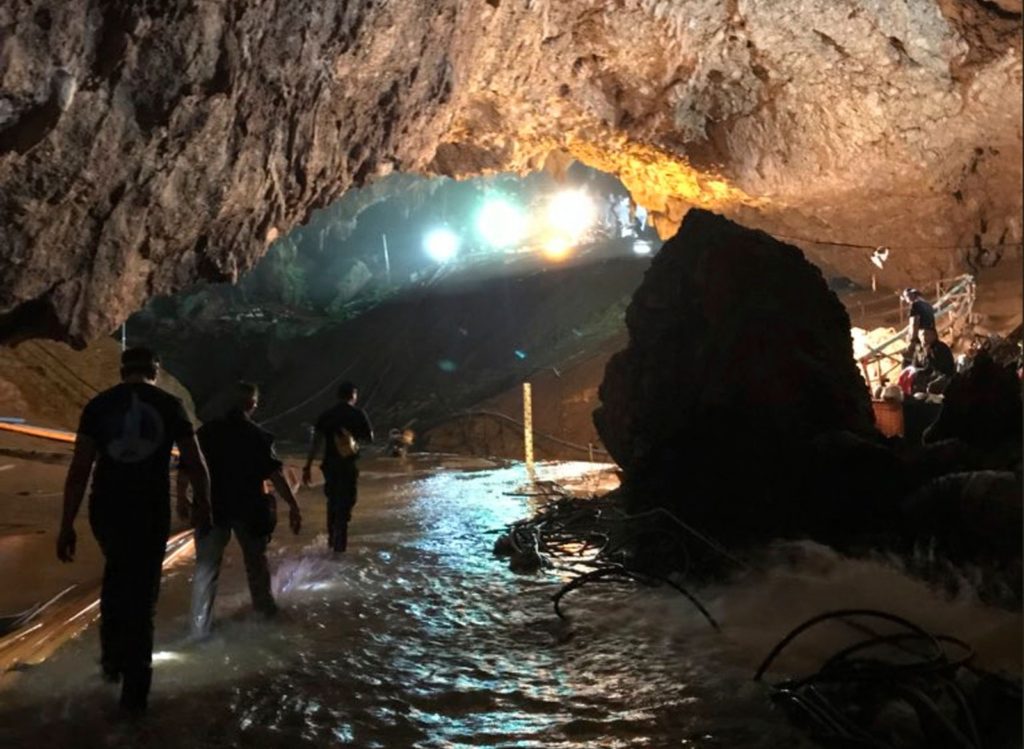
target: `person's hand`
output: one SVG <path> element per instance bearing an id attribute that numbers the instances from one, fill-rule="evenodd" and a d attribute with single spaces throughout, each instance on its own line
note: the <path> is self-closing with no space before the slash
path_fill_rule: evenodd
<path id="1" fill-rule="evenodd" d="M 73 561 L 75 556 L 77 539 L 76 533 L 73 527 L 69 525 L 62 525 L 58 535 L 56 551 L 59 560 L 66 563 Z"/>
<path id="2" fill-rule="evenodd" d="M 302 474 L 302 479 L 303 485 L 311 488 L 312 484 L 311 465 L 307 464 L 303 469 Z"/>
<path id="3" fill-rule="evenodd" d="M 289 515 L 289 526 L 292 532 L 297 535 L 301 529 L 302 520 L 301 513 L 297 505 L 290 508 Z"/>

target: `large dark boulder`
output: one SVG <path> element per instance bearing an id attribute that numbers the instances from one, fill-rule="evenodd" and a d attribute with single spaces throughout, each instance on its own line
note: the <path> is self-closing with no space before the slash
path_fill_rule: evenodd
<path id="1" fill-rule="evenodd" d="M 847 433 L 854 439 L 830 440 L 826 450 L 830 465 L 844 462 L 838 453 L 847 443 L 871 465 L 885 465 L 889 475 L 892 463 L 863 445 L 877 439 L 867 390 L 854 362 L 848 315 L 819 272 L 798 249 L 709 212 L 691 209 L 676 236 L 660 249 L 627 311 L 630 345 L 610 360 L 599 392 L 601 403 L 593 418 L 608 451 L 624 470 L 626 493 L 635 507 L 658 505 L 674 508 L 710 527 L 742 535 L 807 531 L 829 521 L 851 526 L 850 517 L 838 518 L 826 507 L 831 493 L 843 487 L 822 480 L 814 462 L 822 452 L 821 435 Z M 872 487 L 871 477 L 862 473 L 859 489 Z M 870 514 L 870 494 L 864 503 L 864 514 Z"/>

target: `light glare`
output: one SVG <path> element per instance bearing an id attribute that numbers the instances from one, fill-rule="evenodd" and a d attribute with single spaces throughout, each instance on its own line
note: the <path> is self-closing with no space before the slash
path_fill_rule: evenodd
<path id="1" fill-rule="evenodd" d="M 424 248 L 429 257 L 436 262 L 443 263 L 453 258 L 457 252 L 459 244 L 459 237 L 449 230 L 442 227 L 431 231 L 424 237 Z"/>
<path id="2" fill-rule="evenodd" d="M 526 222 L 522 213 L 516 206 L 502 199 L 494 199 L 486 202 L 477 217 L 477 229 L 482 238 L 491 246 L 497 248 L 505 248 L 519 243 L 526 234 Z"/>
<path id="3" fill-rule="evenodd" d="M 542 246 L 543 253 L 549 260 L 556 261 L 561 261 L 568 257 L 572 248 L 572 243 L 569 238 L 563 235 L 554 235 L 545 240 Z"/>
<path id="4" fill-rule="evenodd" d="M 577 241 L 593 224 L 596 218 L 596 210 L 593 200 L 582 190 L 567 190 L 555 194 L 548 205 L 547 218 L 551 228 L 568 236 L 571 242 Z"/>

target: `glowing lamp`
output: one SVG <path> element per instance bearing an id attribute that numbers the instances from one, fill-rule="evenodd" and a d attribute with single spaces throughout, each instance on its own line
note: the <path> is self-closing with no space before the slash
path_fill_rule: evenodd
<path id="1" fill-rule="evenodd" d="M 542 252 L 547 259 L 554 261 L 562 261 L 568 257 L 572 249 L 573 245 L 570 239 L 564 235 L 554 235 L 545 240 L 542 245 Z"/>
<path id="2" fill-rule="evenodd" d="M 425 251 L 430 258 L 436 262 L 441 263 L 449 261 L 456 255 L 459 245 L 459 239 L 457 235 L 445 228 L 438 228 L 428 232 L 424 238 L 423 245 Z"/>
<path id="3" fill-rule="evenodd" d="M 579 239 L 593 224 L 596 218 L 596 207 L 590 197 L 582 190 L 567 190 L 555 194 L 548 203 L 547 220 L 550 227 L 574 240 Z"/>

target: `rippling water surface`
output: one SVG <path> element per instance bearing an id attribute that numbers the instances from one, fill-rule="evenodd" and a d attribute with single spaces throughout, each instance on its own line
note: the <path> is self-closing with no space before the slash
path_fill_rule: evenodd
<path id="1" fill-rule="evenodd" d="M 113 721 L 116 690 L 99 682 L 94 627 L 0 694 L 0 746 L 128 746 L 588 747 L 811 747 L 771 705 L 763 688 L 749 680 L 762 657 L 788 630 L 810 616 L 829 609 L 862 606 L 882 608 L 976 643 L 990 666 L 1020 670 L 1020 616 L 984 607 L 971 599 L 944 600 L 888 563 L 844 560 L 827 549 L 803 544 L 770 569 L 721 588 L 697 591 L 724 627 L 717 635 L 679 594 L 589 586 L 565 599 L 572 621 L 563 624 L 553 613 L 549 597 L 559 585 L 559 572 L 517 577 L 489 554 L 496 529 L 530 512 L 537 499 L 511 495 L 524 479 L 521 467 L 468 470 L 434 467 L 416 471 L 365 474 L 352 528 L 351 552 L 335 560 L 324 551 L 322 500 L 317 492 L 303 492 L 307 527 L 297 539 L 279 531 L 273 549 L 274 585 L 286 616 L 269 624 L 250 617 L 239 557 L 229 557 L 218 601 L 219 626 L 213 639 L 198 646 L 184 641 L 188 569 L 165 580 L 158 619 L 158 653 L 150 715 L 139 725 Z M 834 649 L 844 636 L 834 631 L 800 646 L 781 667 L 798 672 Z"/>

